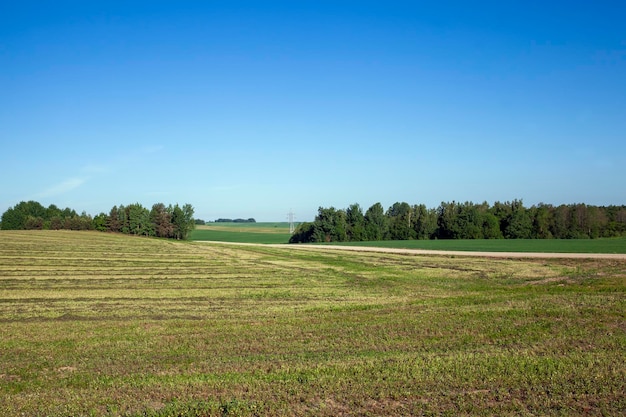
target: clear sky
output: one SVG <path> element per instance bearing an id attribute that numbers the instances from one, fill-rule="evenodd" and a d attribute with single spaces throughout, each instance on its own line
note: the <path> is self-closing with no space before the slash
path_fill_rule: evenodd
<path id="1" fill-rule="evenodd" d="M 386 208 L 398 201 L 437 207 L 441 201 L 495 202 L 522 198 L 525 204 L 550 203 L 626 204 L 626 3 L 622 1 L 495 1 L 491 2 L 351 1 L 130 1 L 1 1 L 0 12 L 0 212 L 26 199 L 97 214 L 119 204 L 192 203 L 198 219 L 253 217 L 260 221 L 284 221 L 291 208 L 299 221 L 313 220 L 319 206 L 345 208 L 356 201 L 365 209 L 377 201 Z"/>

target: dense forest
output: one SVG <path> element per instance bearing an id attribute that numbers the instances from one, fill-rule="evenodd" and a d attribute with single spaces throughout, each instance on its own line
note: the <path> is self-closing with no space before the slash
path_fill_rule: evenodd
<path id="1" fill-rule="evenodd" d="M 373 204 L 364 214 L 359 204 L 352 204 L 346 210 L 320 207 L 314 221 L 300 224 L 290 239 L 290 243 L 426 239 L 563 239 L 612 237 L 626 235 L 626 206 L 594 206 L 582 204 L 561 205 L 557 206 L 542 204 L 525 207 L 520 199 L 509 202 L 496 202 L 491 206 L 485 202 L 481 204 L 452 202 L 442 203 L 436 208 L 397 202 L 385 211 L 380 203 Z"/>
<path id="2" fill-rule="evenodd" d="M 177 204 L 166 206 L 162 203 L 153 204 L 151 211 L 138 203 L 127 205 L 114 206 L 108 214 L 102 213 L 92 217 L 84 212 L 79 215 L 73 210 L 68 208 L 62 209 L 53 204 L 46 208 L 36 201 L 20 202 L 20 203 L 4 212 L 1 218 L 0 229 L 7 230 L 41 230 L 45 229 L 56 230 L 64 229 L 71 230 L 95 230 L 107 232 L 115 232 L 134 235 L 149 236 L 177 239 L 188 239 L 195 225 L 193 217 L 194 209 L 190 204 L 186 204 L 181 207 Z"/>

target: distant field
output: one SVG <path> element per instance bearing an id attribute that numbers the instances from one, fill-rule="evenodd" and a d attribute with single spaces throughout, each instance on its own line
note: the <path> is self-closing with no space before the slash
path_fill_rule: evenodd
<path id="1" fill-rule="evenodd" d="M 48 231 L 0 231 L 0 416 L 120 416 L 133 417 L 292 416 L 546 415 L 624 415 L 626 411 L 626 327 L 626 260 L 506 259 L 340 252 L 323 248 L 309 251 L 283 247 L 229 245 L 171 241 L 92 232 Z"/>
<path id="2" fill-rule="evenodd" d="M 245 243 L 256 243 L 271 244 L 288 243 L 290 237 L 289 230 L 289 223 L 212 223 L 202 226 L 197 226 L 191 235 L 191 239 L 197 241 L 215 241 Z"/>
<path id="3" fill-rule="evenodd" d="M 364 246 L 397 248 L 462 251 L 507 252 L 532 252 L 555 253 L 611 253 L 626 254 L 626 237 L 619 238 L 583 239 L 562 240 L 558 239 L 517 239 L 507 240 L 503 239 L 481 240 L 420 240 L 398 241 L 366 242 L 349 242 L 335 243 L 339 245 Z"/>
<path id="4" fill-rule="evenodd" d="M 244 223 L 234 223 L 219 222 L 215 223 L 208 223 L 205 225 L 196 226 L 198 230 L 242 230 L 254 231 L 264 233 L 289 233 L 289 223 L 285 222 L 266 222 Z"/>

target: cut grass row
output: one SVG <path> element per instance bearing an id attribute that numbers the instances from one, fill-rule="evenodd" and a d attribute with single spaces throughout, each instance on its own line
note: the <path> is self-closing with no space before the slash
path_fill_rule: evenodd
<path id="1" fill-rule="evenodd" d="M 87 232 L 2 232 L 0 239 L 0 415 L 125 415 L 129 416 L 318 415 L 618 415 L 626 412 L 626 365 L 622 362 L 626 351 L 626 260 L 515 260 L 381 254 L 294 251 L 288 248 L 210 245 L 167 241 Z"/>

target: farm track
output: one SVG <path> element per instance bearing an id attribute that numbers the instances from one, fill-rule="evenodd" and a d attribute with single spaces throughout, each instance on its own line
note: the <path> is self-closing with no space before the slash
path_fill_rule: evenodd
<path id="1" fill-rule="evenodd" d="M 369 252 L 414 255 L 457 256 L 476 257 L 499 258 L 511 258 L 522 259 L 526 258 L 535 259 L 603 259 L 626 260 L 626 254 L 575 253 L 553 253 L 531 252 L 495 252 L 473 251 L 447 251 L 437 250 L 415 249 L 355 246 L 337 245 L 328 246 L 324 245 L 300 244 L 263 244 L 208 241 L 204 241 L 201 243 L 232 245 L 259 246 L 279 248 L 285 248 L 305 250 L 331 251 L 336 250 L 340 251 Z"/>

